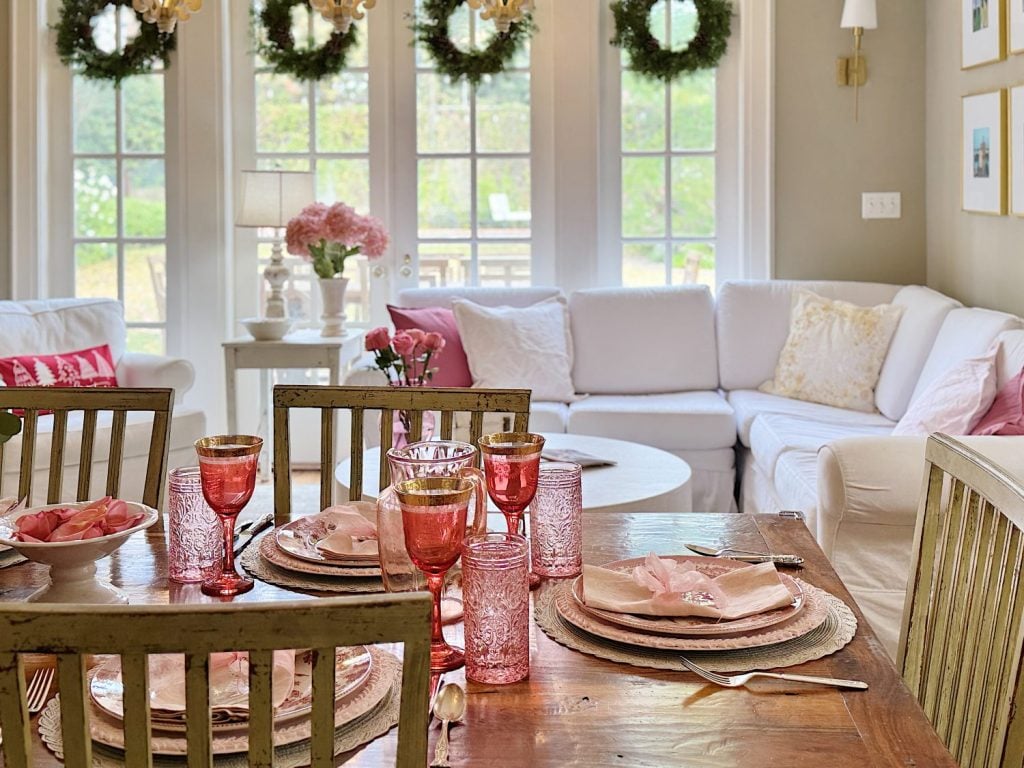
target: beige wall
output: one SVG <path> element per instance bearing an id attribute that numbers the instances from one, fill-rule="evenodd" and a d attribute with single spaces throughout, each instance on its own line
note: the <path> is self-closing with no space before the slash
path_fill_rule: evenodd
<path id="1" fill-rule="evenodd" d="M 1024 83 L 1024 55 L 1010 55 L 1009 60 L 964 71 L 960 71 L 960 0 L 928 0 L 926 58 L 928 66 L 927 83 L 927 260 L 929 285 L 966 303 L 1024 314 L 1024 219 L 965 213 L 961 211 L 961 95 Z"/>
<path id="2" fill-rule="evenodd" d="M 10 294 L 10 207 L 12 190 L 10 175 L 10 122 L 11 118 L 10 79 L 9 74 L 11 70 L 10 51 L 10 5 L 5 2 L 0 2 L 0 298 L 8 298 Z"/>
<path id="3" fill-rule="evenodd" d="M 882 0 L 878 3 L 879 29 L 865 32 L 863 49 L 868 61 L 869 81 L 861 91 L 860 121 L 854 122 L 854 89 L 835 85 L 834 60 L 852 52 L 852 32 L 839 28 L 843 0 L 776 0 L 775 183 L 775 276 L 781 278 L 849 279 L 921 284 L 925 280 L 924 121 L 924 0 Z M 901 191 L 903 217 L 898 220 L 861 220 L 861 192 Z"/>

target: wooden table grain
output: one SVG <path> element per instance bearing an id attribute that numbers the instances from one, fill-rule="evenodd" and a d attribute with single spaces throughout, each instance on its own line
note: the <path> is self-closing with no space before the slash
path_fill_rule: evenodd
<path id="1" fill-rule="evenodd" d="M 504 687 L 469 683 L 465 722 L 452 728 L 452 764 L 458 766 L 586 767 L 745 766 L 755 765 L 856 767 L 869 766 L 952 766 L 956 765 L 899 677 L 891 661 L 801 520 L 766 515 L 654 514 L 621 515 L 612 513 L 585 517 L 585 560 L 596 564 L 655 551 L 661 554 L 684 553 L 683 542 L 758 548 L 766 545 L 776 552 L 796 552 L 807 558 L 800 577 L 844 599 L 856 611 L 859 625 L 855 639 L 843 650 L 826 658 L 794 667 L 791 671 L 868 681 L 868 691 L 845 691 L 774 680 L 757 680 L 741 690 L 710 686 L 691 674 L 637 668 L 591 657 L 556 644 L 533 624 L 531 628 L 531 672 L 528 680 Z M 210 601 L 196 587 L 167 584 L 164 534 L 151 533 L 134 537 L 99 569 L 137 602 Z M 46 581 L 45 569 L 30 563 L 0 571 L 0 601 L 20 600 Z M 340 758 L 338 764 L 355 767 L 393 765 L 394 732 Z M 241 601 L 295 599 L 295 593 L 259 582 L 253 591 L 237 599 Z M 60 765 L 37 741 L 33 765 Z M 460 671 L 445 678 L 464 682 Z M 431 749 L 438 731 L 432 728 Z"/>

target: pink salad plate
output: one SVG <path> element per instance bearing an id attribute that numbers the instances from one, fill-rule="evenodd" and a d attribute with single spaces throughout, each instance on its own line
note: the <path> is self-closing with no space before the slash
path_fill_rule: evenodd
<path id="1" fill-rule="evenodd" d="M 604 621 L 643 632 L 676 637 L 721 637 L 755 632 L 789 621 L 802 611 L 806 603 L 803 590 L 798 582 L 788 575 L 779 573 L 780 580 L 793 596 L 793 602 L 788 606 L 732 620 L 723 620 L 706 617 L 659 617 L 621 613 L 590 607 L 585 604 L 583 576 L 579 576 L 572 583 L 572 595 L 582 610 Z M 668 556 L 664 559 L 693 563 L 699 572 L 709 577 L 714 578 L 726 572 L 749 566 L 750 564 L 727 560 L 710 560 L 706 557 Z M 633 558 L 605 564 L 604 568 L 625 572 L 645 562 L 646 558 Z"/>
<path id="2" fill-rule="evenodd" d="M 335 532 L 335 528 L 318 515 L 309 515 L 292 521 L 276 529 L 275 540 L 280 550 L 294 558 L 323 565 L 352 566 L 365 565 L 379 562 L 379 557 L 376 551 L 367 554 L 355 553 L 343 557 L 324 553 L 318 547 L 318 543 Z M 370 521 L 376 523 L 376 503 L 359 501 L 348 503 Z"/>
<path id="3" fill-rule="evenodd" d="M 246 729 L 248 721 L 248 677 L 240 677 L 220 687 L 212 686 L 210 693 L 214 731 L 227 733 Z M 119 656 L 110 656 L 94 669 L 89 687 L 90 699 L 103 712 L 116 720 L 123 720 L 123 687 Z M 341 699 L 351 694 L 365 684 L 370 677 L 372 665 L 371 655 L 364 646 L 336 648 L 335 699 Z M 275 722 L 285 722 L 309 714 L 312 704 L 312 652 L 307 650 L 296 651 L 295 677 L 292 691 L 275 712 Z M 150 694 L 152 727 L 157 730 L 185 733 L 186 726 L 183 694 L 179 697 L 165 697 L 151 685 Z"/>

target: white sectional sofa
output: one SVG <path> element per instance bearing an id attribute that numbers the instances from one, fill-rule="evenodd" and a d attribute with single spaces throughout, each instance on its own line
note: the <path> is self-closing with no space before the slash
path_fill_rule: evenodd
<path id="1" fill-rule="evenodd" d="M 0 301 L 0 357 L 57 354 L 107 344 L 110 348 L 119 385 L 127 387 L 169 387 L 174 389 L 177 403 L 172 417 L 168 468 L 195 464 L 194 441 L 206 433 L 205 414 L 180 404 L 181 398 L 192 385 L 194 378 L 193 366 L 186 360 L 126 351 L 126 328 L 122 304 L 110 299 L 54 299 L 31 301 Z M 129 415 L 125 435 L 121 496 L 141 500 L 151 431 L 151 417 L 143 413 Z M 34 459 L 33 495 L 36 504 L 45 500 L 53 422 L 53 416 L 40 416 Z M 99 416 L 91 481 L 94 493 L 101 493 L 106 477 L 112 416 L 108 413 Z M 2 479 L 2 494 L 13 495 L 17 490 L 21 438 L 16 435 L 4 448 L 5 461 Z M 64 458 L 66 467 L 77 467 L 81 445 L 81 412 L 69 416 Z M 63 498 L 75 498 L 77 470 L 64 472 Z"/>
<path id="2" fill-rule="evenodd" d="M 703 286 L 656 289 L 597 289 L 574 292 L 568 299 L 574 356 L 573 385 L 580 398 L 571 403 L 533 403 L 532 430 L 589 434 L 641 442 L 665 449 L 687 460 L 693 469 L 694 510 L 723 512 L 734 509 L 735 468 L 739 466 L 738 507 L 745 512 L 799 510 L 888 649 L 895 654 L 924 462 L 924 439 L 889 436 L 913 399 L 951 366 L 1000 342 L 999 387 L 1024 367 L 1024 320 L 1001 312 L 969 307 L 926 287 L 831 281 L 735 281 L 722 284 L 715 299 Z M 893 302 L 904 310 L 885 360 L 875 394 L 876 413 L 863 413 L 761 393 L 757 387 L 772 376 L 788 334 L 793 291 L 800 288 L 862 306 Z M 403 307 L 450 306 L 453 298 L 467 298 L 480 304 L 522 306 L 562 294 L 555 288 L 503 289 L 435 289 L 404 290 L 398 300 Z M 1024 438 L 969 438 L 1011 469 L 1024 471 Z M 375 380 L 363 372 L 363 383 Z"/>

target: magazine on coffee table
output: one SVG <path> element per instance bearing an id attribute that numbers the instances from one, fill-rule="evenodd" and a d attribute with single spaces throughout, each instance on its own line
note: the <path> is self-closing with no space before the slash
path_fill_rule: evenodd
<path id="1" fill-rule="evenodd" d="M 583 468 L 603 466 L 612 466 L 617 465 L 615 461 L 596 456 L 580 451 L 572 449 L 567 449 L 545 448 L 542 453 L 542 458 L 549 461 L 568 462 L 579 464 Z"/>

